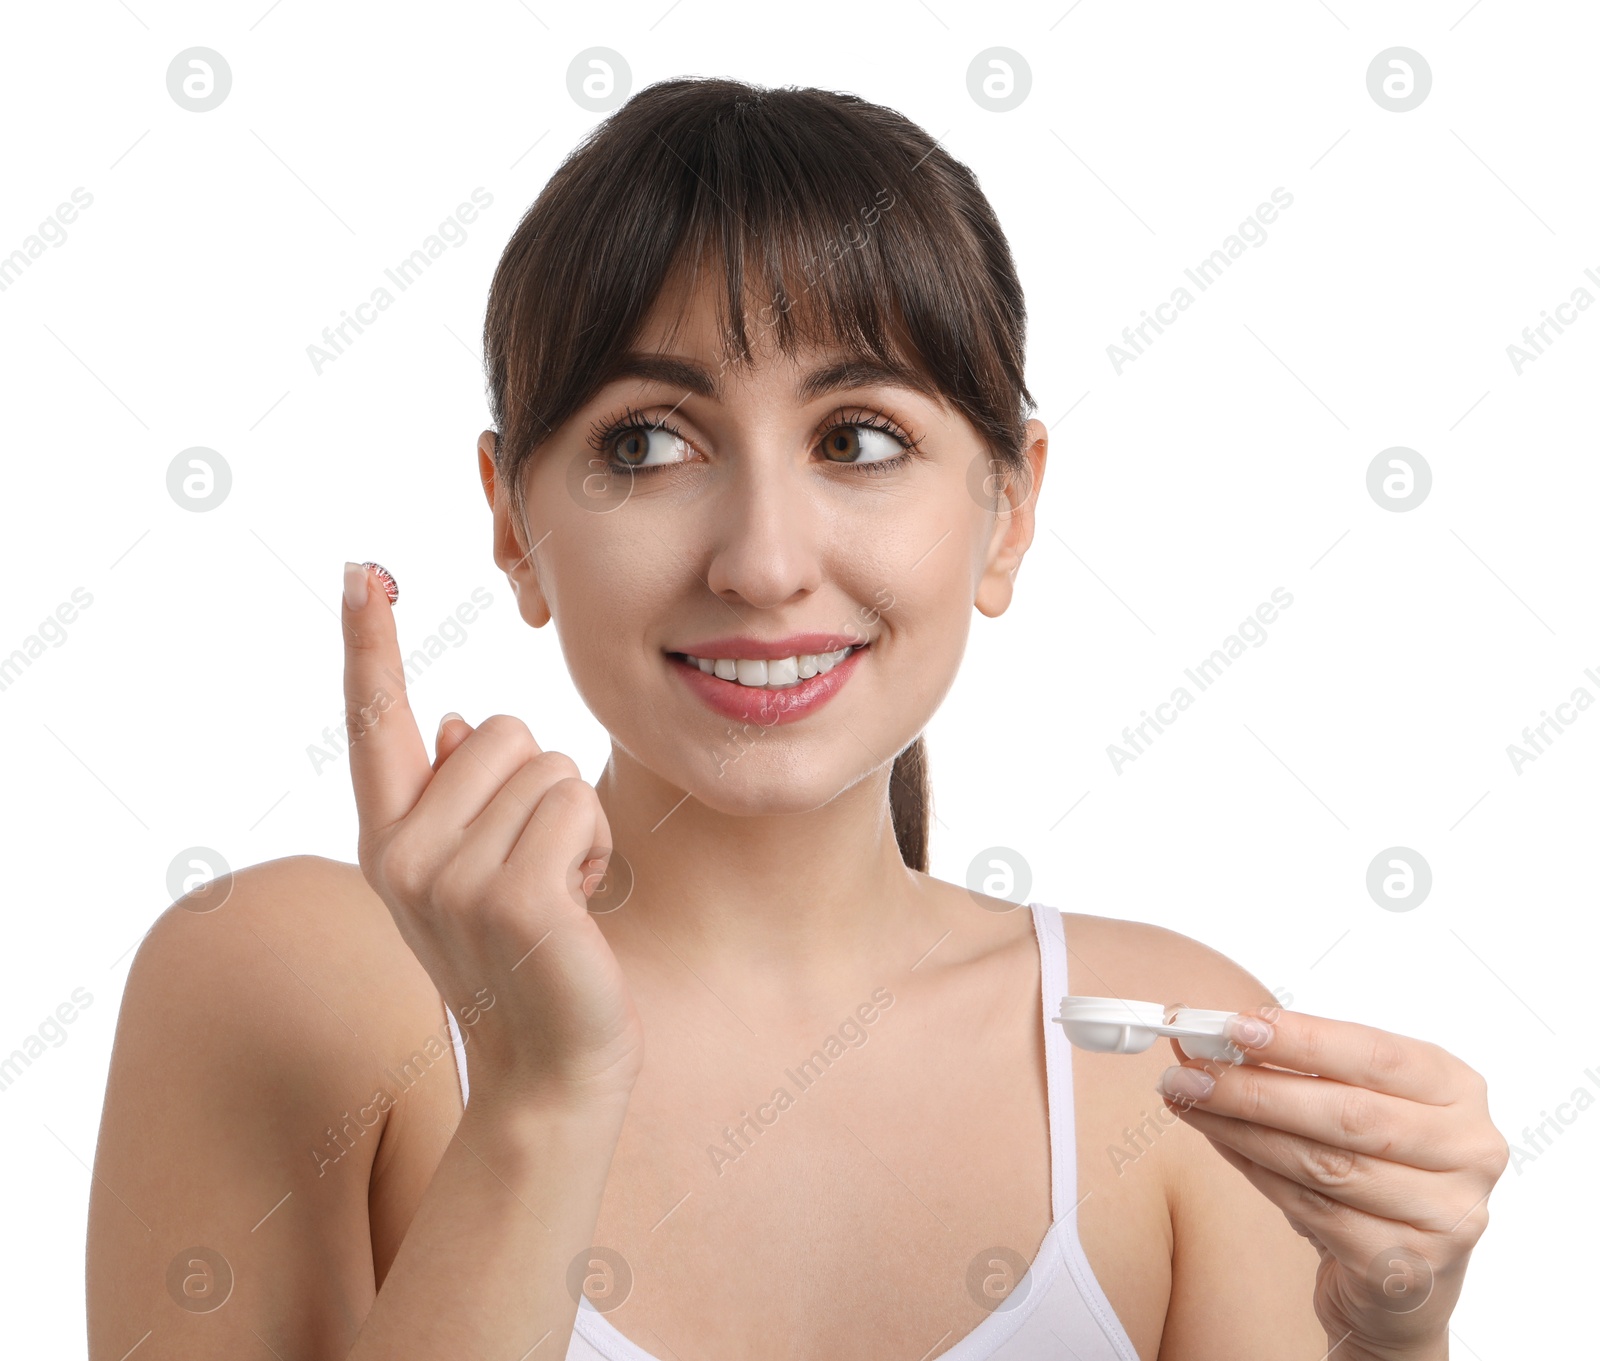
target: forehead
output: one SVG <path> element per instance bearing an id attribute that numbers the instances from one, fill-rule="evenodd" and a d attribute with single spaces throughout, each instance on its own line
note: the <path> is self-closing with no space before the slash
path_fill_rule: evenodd
<path id="1" fill-rule="evenodd" d="M 653 379 L 720 401 L 732 387 L 747 384 L 756 371 L 768 372 L 803 403 L 843 388 L 888 385 L 915 391 L 940 408 L 948 402 L 925 369 L 910 358 L 904 345 L 880 355 L 820 327 L 805 297 L 785 299 L 766 297 L 758 280 L 746 275 L 743 326 L 748 355 L 741 354 L 727 315 L 727 280 L 720 266 L 680 269 L 670 275 L 627 349 L 619 355 L 607 378 Z M 780 321 L 784 318 L 786 301 L 792 332 L 787 353 L 780 340 Z"/>
<path id="2" fill-rule="evenodd" d="M 642 320 L 631 349 L 688 354 L 733 369 L 738 361 L 732 330 L 728 323 L 728 283 L 721 267 L 703 263 L 679 267 L 667 277 L 658 296 Z M 762 283 L 746 275 L 743 309 L 745 338 L 757 364 L 796 362 L 782 353 L 777 343 L 777 325 L 783 300 L 764 296 Z M 802 340 L 803 351 L 821 352 L 831 347 Z"/>

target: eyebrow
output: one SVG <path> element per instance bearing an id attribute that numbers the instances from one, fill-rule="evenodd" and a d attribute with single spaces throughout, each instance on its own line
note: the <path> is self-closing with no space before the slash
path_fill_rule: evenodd
<path id="1" fill-rule="evenodd" d="M 862 358 L 843 358 L 821 365 L 802 376 L 796 387 L 796 398 L 804 403 L 831 392 L 875 385 L 898 386 L 918 393 L 940 406 L 944 397 L 919 373 L 905 365 Z M 723 388 L 716 374 L 699 362 L 675 355 L 629 351 L 622 356 L 612 370 L 607 381 L 630 377 L 660 382 L 720 402 Z"/>

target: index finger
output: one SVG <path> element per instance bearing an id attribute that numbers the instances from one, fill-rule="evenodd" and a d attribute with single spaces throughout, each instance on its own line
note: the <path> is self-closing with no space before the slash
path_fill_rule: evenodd
<path id="1" fill-rule="evenodd" d="M 376 565 L 346 562 L 341 618 L 345 647 L 344 691 L 351 775 L 363 838 L 397 824 L 415 805 L 432 777 L 431 763 L 408 700 L 390 599 L 383 579 L 389 575 Z"/>
<path id="2" fill-rule="evenodd" d="M 1453 1069 L 1460 1062 L 1437 1044 L 1358 1023 L 1266 1006 L 1248 1009 L 1238 1014 L 1268 1019 L 1274 1034 L 1265 1044 L 1245 1048 L 1246 1061 L 1328 1078 L 1376 1092 L 1436 1105 L 1450 1105 L 1460 1094 L 1460 1082 Z"/>

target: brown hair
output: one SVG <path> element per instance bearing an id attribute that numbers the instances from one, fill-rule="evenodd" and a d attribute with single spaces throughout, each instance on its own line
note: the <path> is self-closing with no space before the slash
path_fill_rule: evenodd
<path id="1" fill-rule="evenodd" d="M 522 475 L 536 450 L 607 383 L 659 294 L 680 269 L 719 268 L 726 285 L 726 307 L 717 311 L 733 364 L 751 360 L 746 316 L 765 297 L 758 315 L 786 356 L 812 343 L 919 375 L 972 423 L 990 454 L 988 466 L 1001 477 L 1026 477 L 1025 423 L 1035 404 L 1024 383 L 1025 305 L 1009 247 L 975 176 L 904 115 L 848 94 L 813 88 L 765 88 L 729 79 L 696 77 L 662 81 L 641 90 L 590 132 L 557 169 L 513 232 L 492 279 L 483 334 L 499 478 L 508 487 L 520 541 L 527 543 Z M 920 734 L 892 764 L 889 800 L 897 843 L 905 864 L 926 873 L 931 809 L 924 738 Z"/>

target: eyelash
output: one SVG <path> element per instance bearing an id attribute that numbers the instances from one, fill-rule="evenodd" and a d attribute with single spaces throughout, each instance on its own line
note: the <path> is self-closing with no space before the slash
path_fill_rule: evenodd
<path id="1" fill-rule="evenodd" d="M 609 460 L 610 452 L 621 435 L 638 430 L 646 431 L 661 430 L 688 442 L 679 430 L 666 421 L 650 421 L 630 405 L 619 417 L 609 422 L 597 421 L 591 430 L 587 444 L 600 456 L 607 458 L 611 469 L 639 474 L 650 474 L 681 466 L 675 463 L 650 465 L 631 465 Z M 888 435 L 902 445 L 903 452 L 894 458 L 861 463 L 842 463 L 829 459 L 837 466 L 859 469 L 864 476 L 882 476 L 905 467 L 918 455 L 922 440 L 909 437 L 885 414 L 870 408 L 852 408 L 857 414 L 865 412 L 870 419 L 840 420 L 832 417 L 823 435 L 843 427 L 853 427 L 873 429 Z"/>

